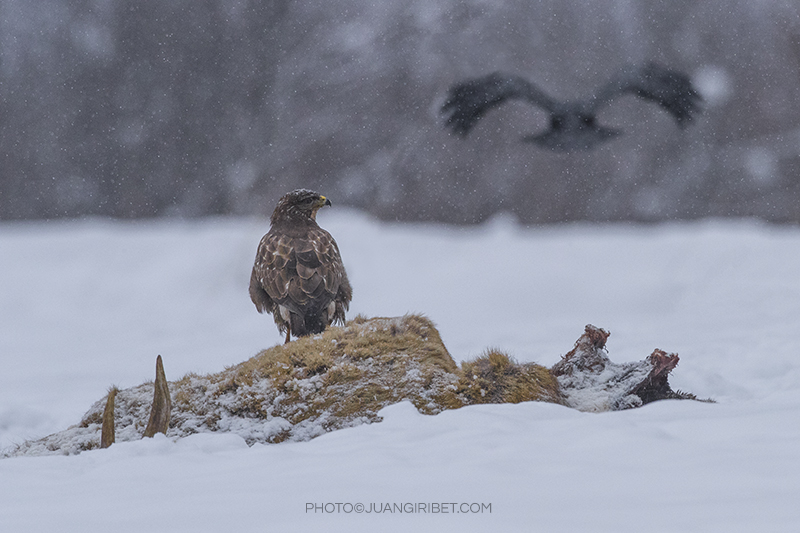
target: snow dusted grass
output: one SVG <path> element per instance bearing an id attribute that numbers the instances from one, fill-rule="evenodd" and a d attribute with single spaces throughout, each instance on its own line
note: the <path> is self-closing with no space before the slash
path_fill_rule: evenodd
<path id="1" fill-rule="evenodd" d="M 77 425 L 40 439 L 28 441 L 5 452 L 6 456 L 63 454 L 70 455 L 106 447 L 116 441 L 109 436 L 104 441 L 100 434 L 119 434 L 118 442 L 129 442 L 161 432 L 174 439 L 207 432 L 231 432 L 243 438 L 249 445 L 309 440 L 327 432 L 382 420 L 377 414 L 383 407 L 409 400 L 424 415 L 476 404 L 533 401 L 562 402 L 556 379 L 542 366 L 530 363 L 521 366 L 502 353 L 493 350 L 459 368 L 448 353 L 432 321 L 419 315 L 369 319 L 360 315 L 342 327 L 329 327 L 326 332 L 267 349 L 241 364 L 210 375 L 189 374 L 167 386 L 161 356 L 157 359 L 156 382 L 122 390 L 112 387 L 106 399 L 96 401 Z M 161 398 L 171 398 L 171 402 L 160 401 L 164 409 L 157 409 L 152 399 L 155 387 L 162 391 Z M 152 413 L 163 413 L 164 426 L 158 430 Z"/>
<path id="2" fill-rule="evenodd" d="M 593 414 L 543 402 L 474 406 L 423 417 L 407 402 L 381 409 L 382 422 L 329 433 L 308 442 L 248 446 L 240 436 L 199 434 L 174 442 L 160 435 L 70 457 L 25 457 L 0 460 L 0 522 L 4 531 L 202 531 L 206 530 L 285 531 L 612 531 L 793 532 L 800 521 L 800 490 L 800 335 L 800 230 L 742 222 L 706 222 L 645 227 L 577 225 L 526 230 L 501 219 L 474 229 L 378 224 L 358 214 L 332 210 L 320 214 L 320 223 L 337 238 L 355 291 L 351 316 L 397 316 L 420 311 L 432 318 L 455 361 L 468 360 L 494 346 L 519 361 L 554 365 L 588 322 L 612 331 L 609 356 L 617 363 L 642 360 L 656 348 L 679 353 L 682 361 L 671 379 L 673 387 L 716 399 L 718 403 L 662 401 L 629 411 Z M 153 359 L 162 353 L 169 376 L 211 373 L 238 363 L 281 340 L 272 323 L 254 311 L 246 295 L 249 271 L 265 220 L 200 222 L 0 224 L 0 358 L 0 442 L 4 447 L 69 427 L 113 384 L 124 390 L 152 378 Z M 491 513 L 306 513 L 307 503 L 491 502 Z"/>

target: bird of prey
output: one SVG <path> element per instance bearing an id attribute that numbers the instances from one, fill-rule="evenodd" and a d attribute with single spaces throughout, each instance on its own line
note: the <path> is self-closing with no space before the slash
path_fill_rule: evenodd
<path id="1" fill-rule="evenodd" d="M 297 337 L 321 333 L 332 323 L 344 324 L 346 311 L 352 298 L 352 292 L 336 240 L 316 223 L 316 214 L 319 209 L 332 203 L 326 197 L 307 189 L 297 189 L 283 196 L 279 201 L 271 217 L 271 229 L 260 241 L 251 275 L 249 291 L 251 299 L 260 313 L 271 313 L 280 333 L 286 333 L 286 344 L 292 335 Z"/>
<path id="2" fill-rule="evenodd" d="M 445 126 L 461 137 L 466 136 L 485 113 L 509 100 L 521 100 L 541 108 L 549 114 L 549 128 L 542 133 L 526 135 L 523 140 L 555 151 L 587 150 L 620 134 L 621 130 L 600 126 L 596 117 L 599 110 L 620 96 L 631 94 L 658 104 L 673 116 L 680 128 L 686 127 L 700 111 L 701 98 L 687 75 L 652 62 L 640 67 L 627 67 L 621 70 L 589 97 L 572 101 L 559 101 L 546 94 L 535 85 L 522 77 L 496 72 L 479 78 L 467 80 L 451 87 L 441 111 L 446 117 Z"/>

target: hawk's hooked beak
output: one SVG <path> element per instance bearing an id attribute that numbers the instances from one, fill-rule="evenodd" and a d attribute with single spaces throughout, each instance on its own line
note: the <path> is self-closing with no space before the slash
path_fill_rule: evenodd
<path id="1" fill-rule="evenodd" d="M 314 203 L 313 208 L 310 215 L 313 220 L 316 220 L 316 215 L 318 210 L 323 207 L 332 205 L 329 199 L 324 196 L 320 195 L 318 200 Z"/>

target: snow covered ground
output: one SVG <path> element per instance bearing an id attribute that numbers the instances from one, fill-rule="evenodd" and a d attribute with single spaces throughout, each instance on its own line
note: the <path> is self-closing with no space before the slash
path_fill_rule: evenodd
<path id="1" fill-rule="evenodd" d="M 526 229 L 502 217 L 476 228 L 378 223 L 360 214 L 335 207 L 321 212 L 318 220 L 337 238 L 355 293 L 350 315 L 393 316 L 419 311 L 432 318 L 456 361 L 474 357 L 490 346 L 504 349 L 517 359 L 551 365 L 567 352 L 588 322 L 612 331 L 607 345 L 613 362 L 644 359 L 655 347 L 680 354 L 681 362 L 670 380 L 673 387 L 718 400 L 716 404 L 668 401 L 625 412 L 589 414 L 545 403 L 469 407 L 431 417 L 420 415 L 407 403 L 384 409 L 385 422 L 331 433 L 309 442 L 247 447 L 238 436 L 201 434 L 174 443 L 162 436 L 69 457 L 26 457 L 0 460 L 0 531 L 29 531 L 428 531 L 791 532 L 800 524 L 800 240 L 800 228 L 771 227 L 753 222 L 712 221 L 654 226 L 582 225 Z M 223 219 L 183 222 L 0 223 L 0 448 L 71 426 L 111 386 L 130 387 L 153 378 L 156 355 L 162 354 L 168 378 L 220 370 L 282 340 L 269 317 L 257 314 L 246 293 L 250 266 L 267 221 Z"/>

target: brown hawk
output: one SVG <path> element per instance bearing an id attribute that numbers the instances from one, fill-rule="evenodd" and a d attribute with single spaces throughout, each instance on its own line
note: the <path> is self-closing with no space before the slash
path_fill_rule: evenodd
<path id="1" fill-rule="evenodd" d="M 283 196 L 279 201 L 271 217 L 271 226 L 269 231 L 260 241 L 252 271 L 249 290 L 251 299 L 260 313 L 271 313 L 280 332 L 285 333 L 287 344 L 292 334 L 297 337 L 321 333 L 333 322 L 344 324 L 346 311 L 352 298 L 352 290 L 343 265 L 337 243 L 331 235 L 316 223 L 316 213 L 321 207 L 332 204 L 326 197 L 307 189 L 298 189 Z"/>

